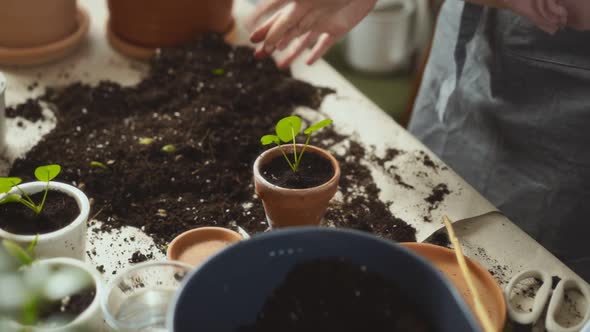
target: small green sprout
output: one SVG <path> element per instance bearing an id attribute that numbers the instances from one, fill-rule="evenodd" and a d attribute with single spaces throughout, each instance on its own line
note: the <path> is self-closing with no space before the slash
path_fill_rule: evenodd
<path id="1" fill-rule="evenodd" d="M 6 239 L 1 242 L 5 250 L 21 264 L 21 266 L 30 266 L 34 261 L 36 256 L 34 251 L 36 246 L 38 242 L 39 235 L 36 235 L 33 241 L 29 245 L 25 250 L 21 246 L 14 242 Z"/>
<path id="2" fill-rule="evenodd" d="M 139 144 L 144 145 L 149 145 L 153 143 L 154 141 L 154 139 L 152 138 L 143 137 L 139 139 Z"/>
<path id="3" fill-rule="evenodd" d="M 104 169 L 106 170 L 109 168 L 106 165 L 101 162 L 97 161 L 91 161 L 90 164 L 91 167 Z"/>
<path id="4" fill-rule="evenodd" d="M 219 68 L 212 70 L 212 73 L 217 76 L 221 76 L 225 74 L 225 70 L 222 68 Z"/>
<path id="5" fill-rule="evenodd" d="M 38 205 L 18 186 L 22 181 L 22 179 L 14 177 L 0 177 L 0 194 L 6 194 L 0 198 L 0 204 L 15 203 L 20 203 L 33 211 L 37 215 L 41 214 L 44 207 L 49 188 L 49 182 L 59 175 L 61 171 L 61 166 L 56 164 L 41 166 L 36 168 L 34 173 L 37 180 L 47 183 L 42 202 Z M 18 190 L 19 194 L 9 193 L 14 187 Z"/>
<path id="6" fill-rule="evenodd" d="M 333 123 L 332 119 L 325 119 L 309 127 L 303 132 L 307 137 L 303 149 L 298 153 L 296 144 L 296 136 L 300 133 L 302 125 L 302 120 L 297 116 L 290 116 L 280 120 L 275 127 L 276 135 L 266 135 L 261 138 L 261 144 L 264 145 L 276 144 L 279 148 L 293 172 L 298 172 L 302 157 L 309 144 L 312 134 L 317 131 Z M 281 142 L 293 144 L 293 161 L 289 158 L 282 147 Z"/>
<path id="7" fill-rule="evenodd" d="M 162 147 L 161 151 L 168 153 L 174 153 L 176 151 L 176 147 L 174 145 L 170 144 Z"/>

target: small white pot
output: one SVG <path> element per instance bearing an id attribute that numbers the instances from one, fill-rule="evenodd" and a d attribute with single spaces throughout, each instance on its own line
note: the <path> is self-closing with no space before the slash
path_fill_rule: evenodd
<path id="1" fill-rule="evenodd" d="M 411 36 L 414 31 L 413 25 L 416 8 L 413 0 L 392 0 L 378 3 L 375 9 L 348 34 L 345 45 L 345 57 L 349 64 L 358 71 L 374 73 L 389 72 L 409 67 L 411 57 L 416 49 L 415 39 Z"/>
<path id="2" fill-rule="evenodd" d="M 80 213 L 76 219 L 65 227 L 53 232 L 39 235 L 38 242 L 35 252 L 39 258 L 67 257 L 84 260 L 86 243 L 87 223 L 90 211 L 90 205 L 87 196 L 80 190 L 70 185 L 58 182 L 50 182 L 49 187 L 51 191 L 59 191 L 73 198 L 77 203 Z M 8 239 L 20 244 L 25 247 L 29 245 L 34 239 L 36 235 L 21 235 L 10 233 L 0 228 L 0 239 Z M 30 195 L 42 192 L 46 187 L 46 182 L 30 182 L 18 186 L 21 190 Z M 19 194 L 18 189 L 14 188 L 8 193 Z"/>
<path id="3" fill-rule="evenodd" d="M 5 118 L 6 118 L 5 111 L 5 99 L 6 83 L 6 79 L 4 75 L 0 71 L 0 154 L 5 150 L 6 129 Z"/>
<path id="4" fill-rule="evenodd" d="M 33 264 L 41 264 L 53 266 L 69 266 L 78 268 L 88 273 L 93 278 L 93 285 L 96 291 L 95 297 L 89 307 L 73 320 L 69 323 L 65 325 L 53 328 L 23 326 L 15 322 L 10 322 L 11 327 L 16 331 L 39 332 L 81 331 L 101 331 L 103 327 L 103 317 L 100 305 L 100 300 L 104 291 L 104 284 L 102 278 L 95 268 L 81 261 L 70 258 L 52 258 L 38 261 Z"/>

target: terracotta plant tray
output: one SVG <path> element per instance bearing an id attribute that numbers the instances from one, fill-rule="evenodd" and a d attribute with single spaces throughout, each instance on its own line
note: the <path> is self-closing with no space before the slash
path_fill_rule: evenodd
<path id="1" fill-rule="evenodd" d="M 475 314 L 474 305 L 471 294 L 463 277 L 455 255 L 454 251 L 447 248 L 430 244 L 420 243 L 402 243 L 402 245 L 419 255 L 423 257 L 434 265 L 452 282 Z M 502 331 L 506 321 L 506 306 L 502 290 L 492 275 L 484 268 L 474 261 L 466 257 L 467 262 L 483 302 L 497 331 Z"/>
<path id="2" fill-rule="evenodd" d="M 107 36 L 108 40 L 112 47 L 118 51 L 122 54 L 135 59 L 142 60 L 149 60 L 155 53 L 156 49 L 143 46 L 131 43 L 120 37 L 113 31 L 110 20 L 106 24 Z M 225 34 L 225 40 L 229 43 L 235 40 L 237 32 L 235 21 L 233 21 Z"/>
<path id="3" fill-rule="evenodd" d="M 57 41 L 46 45 L 27 48 L 16 48 L 0 47 L 0 65 L 6 65 L 29 66 L 37 65 L 52 62 L 62 58 L 77 48 L 87 34 L 89 29 L 90 22 L 90 18 L 88 14 L 85 10 L 78 8 L 77 15 L 78 27 L 76 31 L 63 39 Z"/>

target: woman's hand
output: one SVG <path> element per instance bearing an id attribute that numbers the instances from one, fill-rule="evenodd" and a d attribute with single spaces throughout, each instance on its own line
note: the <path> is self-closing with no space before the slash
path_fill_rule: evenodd
<path id="1" fill-rule="evenodd" d="M 306 48 L 314 46 L 306 62 L 311 65 L 318 59 L 340 38 L 360 22 L 373 8 L 377 0 L 264 0 L 257 8 L 250 21 L 257 26 L 251 37 L 251 41 L 255 43 L 261 43 L 256 52 L 256 57 L 265 57 L 270 55 L 276 50 L 283 50 L 293 43 L 289 51 L 278 63 L 279 67 L 288 67 Z M 262 17 L 267 17 L 272 14 L 264 23 L 258 24 Z"/>

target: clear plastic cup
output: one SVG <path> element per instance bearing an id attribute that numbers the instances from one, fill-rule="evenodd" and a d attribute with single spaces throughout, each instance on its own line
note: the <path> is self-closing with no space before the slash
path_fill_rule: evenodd
<path id="1" fill-rule="evenodd" d="M 171 303 L 183 280 L 193 267 L 180 262 L 169 261 L 151 262 L 139 264 L 118 275 L 115 279 L 110 282 L 102 299 L 101 304 L 107 326 L 113 331 L 166 331 L 167 315 Z"/>

